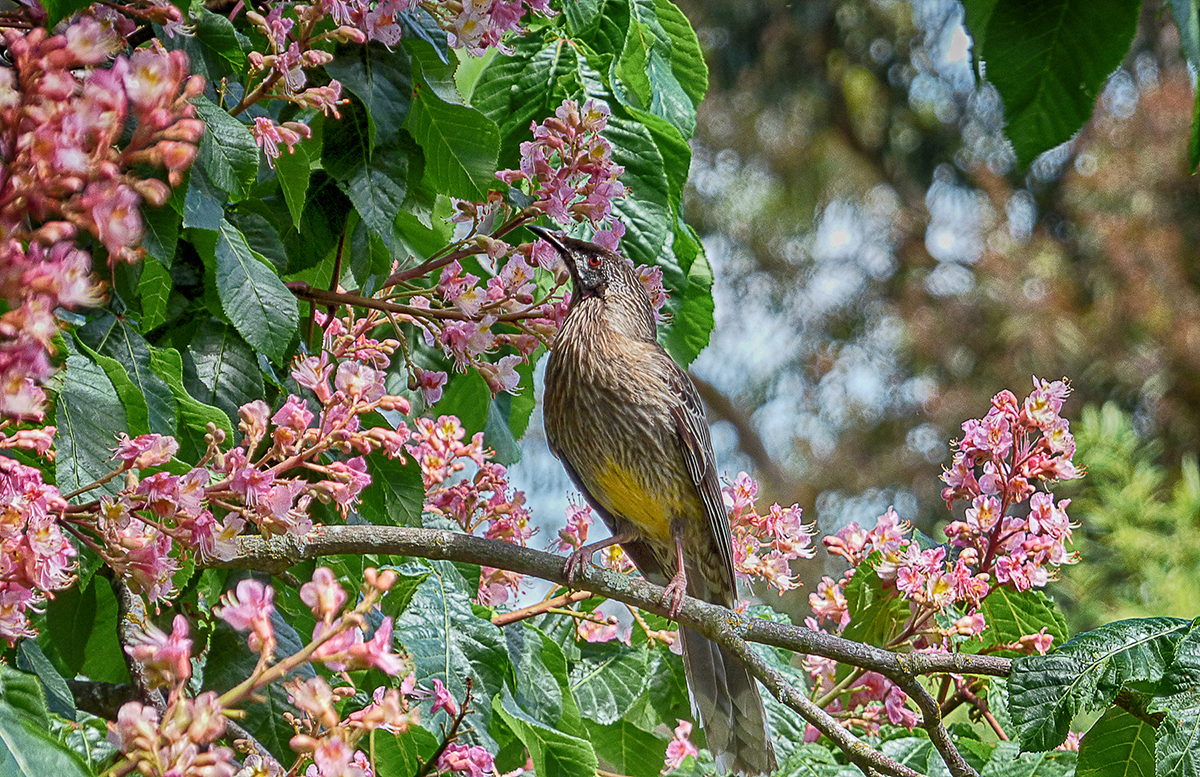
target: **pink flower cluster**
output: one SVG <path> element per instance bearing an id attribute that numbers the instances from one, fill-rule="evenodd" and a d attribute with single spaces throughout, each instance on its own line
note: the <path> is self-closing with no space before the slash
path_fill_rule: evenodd
<path id="1" fill-rule="evenodd" d="M 504 36 L 509 32 L 520 35 L 524 33 L 521 23 L 527 11 L 532 11 L 551 18 L 558 13 L 549 6 L 549 0 L 461 0 L 461 2 L 443 3 L 426 0 L 419 4 L 432 15 L 447 33 L 450 45 L 455 48 L 461 48 L 475 56 L 481 55 L 489 48 L 496 48 L 505 53 L 513 53 L 503 42 Z"/>
<path id="2" fill-rule="evenodd" d="M 366 569 L 360 599 L 351 612 L 342 612 L 349 598 L 330 570 L 322 566 L 300 590 L 300 600 L 309 605 L 318 622 L 308 648 L 276 665 L 272 662 L 276 641 L 272 624 L 274 589 L 252 579 L 243 579 L 213 612 L 235 629 L 250 632 L 249 646 L 262 657 L 249 680 L 220 697 L 209 691 L 193 699 L 183 694 L 191 672 L 192 645 L 185 617 L 176 615 L 170 636 L 148 623 L 125 650 L 145 668 L 152 687 L 167 686 L 170 690 L 167 707 L 161 716 L 157 710 L 134 701 L 122 706 L 116 724 L 110 724 L 110 739 L 131 765 L 146 774 L 170 774 L 185 777 L 231 777 L 238 769 L 230 748 L 210 746 L 225 731 L 227 711 L 269 683 L 280 681 L 303 662 L 322 663 L 336 672 L 374 667 L 396 676 L 410 669 L 410 664 L 392 652 L 392 619 L 384 618 L 371 640 L 364 640 L 361 629 L 365 614 L 396 583 L 395 572 Z M 413 686 L 411 674 L 402 689 L 377 688 L 370 704 L 342 719 L 334 704 L 356 693 L 352 685 L 333 688 L 323 677 L 296 678 L 286 685 L 290 701 L 302 714 L 293 721 L 297 731 L 290 744 L 299 757 L 294 774 L 308 760 L 307 777 L 370 777 L 372 771 L 366 755 L 354 747 L 364 735 L 378 728 L 402 734 L 420 720 L 407 701 Z"/>
<path id="3" fill-rule="evenodd" d="M 843 557 L 851 566 L 839 581 L 826 576 L 809 598 L 814 615 L 806 624 L 818 630 L 824 622 L 840 633 L 851 621 L 844 590 L 864 564 L 871 565 L 885 588 L 908 604 L 906 621 L 891 634 L 892 645 L 908 642 L 914 649 L 946 651 L 983 633 L 988 625 L 978 605 L 996 585 L 1023 591 L 1046 584 L 1057 566 L 1077 560 L 1065 547 L 1072 534 L 1066 511 L 1069 499 L 1056 502 L 1052 493 L 1036 488 L 1047 481 L 1077 478 L 1081 475 L 1071 459 L 1076 449 L 1067 422 L 1059 414 L 1070 387 L 1063 381 L 1049 382 L 1035 378 L 1033 390 L 1022 403 L 1008 390 L 997 394 L 986 417 L 967 421 L 951 467 L 942 476 L 948 487 L 942 493 L 949 506 L 960 499 L 970 502 L 962 520 L 952 521 L 945 530 L 950 544 L 925 547 L 908 535 L 910 528 L 891 508 L 868 531 L 854 522 L 822 541 L 832 555 Z M 916 717 L 904 706 L 904 695 L 884 678 L 866 674 L 830 701 L 828 710 L 871 727 L 873 718 L 859 708 L 877 703 L 891 723 L 911 727 Z M 834 662 L 810 656 L 805 662 L 820 692 L 828 693 L 837 685 Z M 995 648 L 1045 654 L 1054 638 L 1043 630 Z M 956 619 L 947 626 L 938 626 L 933 616 L 953 612 Z M 1008 512 L 1028 500 L 1028 509 L 1021 515 Z"/>
<path id="4" fill-rule="evenodd" d="M 800 508 L 796 504 L 786 509 L 774 503 L 764 515 L 758 514 L 755 505 L 759 485 L 746 472 L 740 472 L 732 483 L 723 487 L 722 492 L 729 515 L 733 539 L 733 551 L 735 571 L 743 579 L 759 578 L 782 593 L 800 586 L 796 578 L 791 575 L 790 562 L 796 559 L 814 558 L 816 550 L 812 540 L 816 529 L 803 523 Z"/>
<path id="5" fill-rule="evenodd" d="M 971 503 L 962 520 L 952 522 L 945 531 L 953 546 L 965 549 L 961 553 L 979 559 L 980 572 L 993 572 L 998 583 L 1009 583 L 1019 591 L 1046 585 L 1054 568 L 1077 561 L 1077 555 L 1065 549 L 1073 530 L 1066 512 L 1070 500 L 1055 501 L 1052 492 L 1035 490 L 1035 484 L 1048 481 L 1076 479 L 1081 475 L 1072 460 L 1076 448 L 1067 420 L 1058 415 L 1070 389 L 1068 382 L 1034 379 L 1034 390 L 1021 402 L 1008 390 L 996 394 L 986 417 L 964 422 L 964 432 L 951 466 L 943 475 L 947 505 L 961 498 Z M 1020 517 L 1009 515 L 1010 508 L 1029 500 L 1028 516 Z"/>
<path id="6" fill-rule="evenodd" d="M 689 740 L 693 725 L 690 721 L 678 720 L 678 726 L 674 729 L 672 739 L 667 747 L 662 774 L 664 775 L 680 767 L 688 756 L 697 758 L 700 750 Z"/>
<path id="7" fill-rule="evenodd" d="M 483 448 L 482 433 L 476 434 L 469 443 L 463 443 L 465 433 L 458 419 L 452 416 L 442 416 L 436 422 L 423 418 L 417 419 L 409 449 L 421 466 L 426 487 L 425 511 L 442 515 L 454 521 L 468 534 L 476 534 L 481 530 L 484 537 L 525 546 L 533 531 L 523 492 L 510 490 L 505 467 L 490 460 L 491 453 Z M 502 603 L 519 591 L 523 576 L 506 570 L 483 567 L 478 596 L 481 603 L 489 606 Z M 474 476 L 446 485 L 449 475 L 465 468 L 467 460 L 477 467 Z"/>
<path id="8" fill-rule="evenodd" d="M 437 768 L 440 775 L 450 772 L 458 774 L 464 774 L 470 777 L 485 777 L 494 773 L 494 758 L 486 749 L 480 746 L 469 746 L 457 743 L 449 743 L 438 760 Z"/>
<path id="9" fill-rule="evenodd" d="M 0 636 L 12 646 L 22 637 L 36 636 L 28 622 L 27 611 L 38 606 L 55 591 L 67 588 L 75 581 L 73 560 L 77 552 L 63 532 L 60 517 L 68 505 L 55 487 L 44 483 L 39 470 L 18 463 L 11 458 L 0 456 Z"/>
<path id="10" fill-rule="evenodd" d="M 479 235 L 474 241 L 483 245 L 498 270 L 484 282 L 454 261 L 443 268 L 434 291 L 441 304 L 435 308 L 427 297 L 414 298 L 412 314 L 405 317 L 421 329 L 427 346 L 440 348 L 447 357 L 452 358 L 459 372 L 473 367 L 483 376 L 494 393 L 518 391 L 520 380 L 516 368 L 540 346 L 551 341 L 565 315 L 565 304 L 559 299 L 536 300 L 534 270 L 523 255 L 502 241 Z M 445 372 L 422 372 L 420 380 L 427 402 L 437 402 L 446 379 Z M 513 351 L 492 362 L 482 357 L 505 347 Z M 497 263 L 507 256 L 503 266 Z"/>
<path id="11" fill-rule="evenodd" d="M 135 702 L 126 703 L 119 711 L 116 723 L 110 723 L 109 741 L 144 774 L 178 775 L 182 777 L 232 777 L 240 770 L 231 748 L 211 744 L 225 732 L 226 720 L 223 708 L 215 692 L 210 691 L 193 698 L 174 693 L 165 711 L 161 714 L 154 707 Z"/>
<path id="12" fill-rule="evenodd" d="M 838 697 L 826 705 L 826 711 L 850 724 L 871 732 L 876 732 L 886 723 L 911 729 L 920 722 L 919 716 L 908 706 L 908 696 L 898 687 L 883 675 L 873 672 L 866 672 L 847 686 Z M 836 686 L 837 663 L 829 659 L 812 655 L 804 657 L 804 665 L 813 678 L 815 687 L 821 692 L 826 693 Z M 815 742 L 822 736 L 814 726 L 808 725 L 805 731 L 805 742 Z"/>
<path id="13" fill-rule="evenodd" d="M 594 241 L 615 250 L 625 226 L 612 215 L 613 201 L 625 196 L 625 188 L 618 179 L 625 169 L 613 162 L 611 145 L 600 135 L 608 122 L 609 110 L 605 104 L 589 99 L 581 109 L 574 100 L 565 100 L 552 118 L 530 125 L 535 140 L 522 143 L 520 169 L 499 171 L 496 176 L 510 185 L 526 183 L 535 202 L 532 207 L 562 224 L 589 221 L 597 230 Z"/>
<path id="14" fill-rule="evenodd" d="M 188 78 L 186 55 L 156 46 L 116 57 L 108 67 L 102 67 L 125 42 L 113 28 L 86 14 L 55 36 L 38 27 L 25 32 L 10 28 L 1 33 L 11 64 L 0 71 L 0 191 L 0 291 L 9 309 L 0 319 L 0 414 L 41 420 L 44 395 L 39 386 L 53 371 L 51 341 L 60 328 L 53 311 L 99 305 L 106 290 L 91 274 L 92 260 L 84 240 L 86 234 L 106 250 L 109 262 L 139 260 L 144 226 L 140 212 L 142 202 L 161 207 L 194 159 L 203 127 L 189 102 L 205 85 L 199 77 Z M 149 166 L 165 169 L 166 181 L 140 177 L 132 171 Z M 125 141 L 127 123 L 134 128 Z"/>

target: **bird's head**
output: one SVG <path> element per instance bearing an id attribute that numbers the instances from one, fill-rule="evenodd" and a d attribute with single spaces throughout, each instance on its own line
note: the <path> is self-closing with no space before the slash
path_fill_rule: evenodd
<path id="1" fill-rule="evenodd" d="M 657 333 L 652 303 L 631 262 L 610 249 L 535 225 L 528 225 L 529 229 L 556 249 L 562 258 L 571 276 L 574 292 L 571 302 L 571 310 L 590 300 L 597 300 L 608 310 L 612 323 L 629 329 L 628 334 L 653 340 Z"/>

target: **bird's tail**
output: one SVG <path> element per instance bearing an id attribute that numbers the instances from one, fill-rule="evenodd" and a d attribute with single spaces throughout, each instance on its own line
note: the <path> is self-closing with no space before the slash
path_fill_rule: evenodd
<path id="1" fill-rule="evenodd" d="M 755 679 L 738 659 L 707 638 L 689 629 L 680 627 L 687 682 L 707 740 L 708 747 L 715 757 L 718 770 L 723 774 L 748 775 L 770 775 L 778 767 L 769 734 L 763 705 Z"/>

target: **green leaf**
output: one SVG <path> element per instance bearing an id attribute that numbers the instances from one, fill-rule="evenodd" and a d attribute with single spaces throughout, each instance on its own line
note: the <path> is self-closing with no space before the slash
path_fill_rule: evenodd
<path id="1" fill-rule="evenodd" d="M 377 525 L 420 527 L 425 495 L 424 485 L 420 466 L 410 455 L 403 464 L 399 459 L 389 459 L 382 453 L 366 457 L 371 483 L 363 492 L 359 512 L 363 518 Z"/>
<path id="2" fill-rule="evenodd" d="M 242 50 L 233 24 L 223 15 L 214 13 L 203 7 L 197 7 L 192 13 L 195 20 L 195 38 L 208 52 L 224 60 L 235 73 L 244 72 L 248 63 L 246 55 Z"/>
<path id="3" fill-rule="evenodd" d="M 233 439 L 234 429 L 228 416 L 219 408 L 203 403 L 188 394 L 183 384 L 183 369 L 182 358 L 176 350 L 169 348 L 151 350 L 150 368 L 168 385 L 176 400 L 179 413 L 179 430 L 177 435 L 181 444 L 180 457 L 187 461 L 195 461 L 204 455 L 207 445 L 205 438 L 208 423 L 212 423 L 217 427 L 225 431 L 227 439 Z"/>
<path id="4" fill-rule="evenodd" d="M 147 332 L 166 322 L 168 301 L 173 287 L 170 272 L 157 260 L 148 256 L 143 263 L 141 276 L 139 280 L 138 291 L 141 300 L 142 314 L 142 326 Z"/>
<path id="5" fill-rule="evenodd" d="M 441 680 L 460 704 L 466 695 L 465 678 L 471 677 L 475 702 L 467 719 L 480 735 L 489 729 L 491 707 L 484 700 L 493 698 L 511 675 L 512 669 L 502 632 L 488 621 L 476 616 L 470 598 L 477 592 L 451 563 L 444 562 L 427 562 L 432 573 L 417 589 L 409 605 L 395 622 L 396 640 L 402 644 L 413 659 L 418 682 L 427 687 L 435 677 Z"/>
<path id="6" fill-rule="evenodd" d="M 487 385 L 486 380 L 475 371 L 471 370 L 465 374 L 453 376 L 447 384 L 440 400 L 433 406 L 438 415 L 453 415 L 458 417 L 468 437 L 485 429 L 492 399 L 491 392 Z"/>
<path id="7" fill-rule="evenodd" d="M 694 101 L 681 85 L 672 66 L 673 42 L 659 21 L 655 2 L 651 0 L 631 0 L 629 6 L 631 19 L 620 56 L 613 67 L 620 80 L 629 86 L 636 98 L 631 102 L 635 106 L 665 119 L 675 126 L 685 138 L 694 135 L 696 116 Z M 699 80 L 706 85 L 707 73 L 704 69 Z M 690 31 L 685 19 L 683 29 Z M 623 96 L 618 89 L 618 100 Z"/>
<path id="8" fill-rule="evenodd" d="M 46 606 L 47 632 L 59 656 L 72 675 L 79 673 L 85 661 L 87 642 L 91 635 L 97 618 L 95 586 L 89 583 L 57 592 L 54 599 L 48 601 Z"/>
<path id="9" fill-rule="evenodd" d="M 115 359 L 97 352 L 84 343 L 77 340 L 77 344 L 81 352 L 102 368 L 117 394 L 125 411 L 126 427 L 125 431 L 132 436 L 150 433 L 149 410 L 146 397 L 139 391 L 123 365 Z"/>
<path id="10" fill-rule="evenodd" d="M 62 20 L 88 7 L 91 3 L 86 0 L 46 0 L 41 3 L 47 14 L 45 22 L 46 29 L 52 29 Z"/>
<path id="11" fill-rule="evenodd" d="M 708 71 L 706 62 L 695 31 L 680 9 L 670 0 L 654 0 L 654 6 L 659 23 L 671 42 L 670 55 L 671 67 L 677 81 L 692 102 L 693 106 L 697 106 L 704 97 L 708 88 Z"/>
<path id="12" fill-rule="evenodd" d="M 839 765 L 832 752 L 818 744 L 808 743 L 799 746 L 785 755 L 781 755 L 782 761 L 774 777 L 856 777 L 861 773 L 856 768 L 846 765 Z"/>
<path id="13" fill-rule="evenodd" d="M 177 247 L 181 215 L 168 205 L 158 208 L 144 206 L 141 210 L 146 229 L 142 242 L 147 254 L 167 268 L 172 265 Z"/>
<path id="14" fill-rule="evenodd" d="M 844 638 L 882 647 L 893 636 L 899 624 L 908 615 L 908 605 L 897 596 L 883 589 L 883 582 L 876 571 L 872 558 L 868 558 L 867 562 L 859 567 L 844 591 L 851 620 L 844 630 Z"/>
<path id="15" fill-rule="evenodd" d="M 217 230 L 224 216 L 225 193 L 216 189 L 202 166 L 194 165 L 189 173 L 188 184 L 184 202 L 182 224 L 186 228 Z"/>
<path id="16" fill-rule="evenodd" d="M 85 635 L 78 635 L 75 639 L 86 639 L 83 662 L 79 671 L 95 681 L 119 684 L 131 682 L 124 659 L 124 650 L 118 639 L 119 609 L 117 600 L 108 581 L 94 575 L 88 587 L 91 591 L 90 595 L 86 592 L 79 602 L 80 606 L 92 607 L 94 611 L 91 632 Z"/>
<path id="17" fill-rule="evenodd" d="M 591 647 L 584 659 L 575 663 L 570 674 L 570 687 L 577 701 L 582 716 L 602 725 L 610 725 L 622 717 L 625 712 L 644 691 L 650 679 L 652 651 L 648 648 L 632 650 L 620 644 L 607 643 Z"/>
<path id="18" fill-rule="evenodd" d="M 291 153 L 284 151 L 275 161 L 275 167 L 280 185 L 293 225 L 298 230 L 301 226 L 301 220 L 304 209 L 311 176 L 311 164 L 304 142 L 293 147 Z"/>
<path id="19" fill-rule="evenodd" d="M 496 123 L 474 108 L 445 102 L 427 84 L 416 85 L 406 126 L 424 151 L 426 164 L 425 175 L 438 191 L 453 197 L 477 201 L 484 199 L 488 189 L 495 182 L 500 136 Z"/>
<path id="20" fill-rule="evenodd" d="M 1009 680 L 1010 712 L 1019 729 L 1019 741 L 1023 749 L 1037 751 L 1053 749 L 1065 739 L 1071 719 L 1081 710 L 1099 710 L 1110 704 L 1120 689 L 1135 682 L 1145 687 L 1158 683 L 1174 656 L 1176 646 L 1189 628 L 1190 622 L 1172 618 L 1148 618 L 1115 622 L 1077 636 L 1045 656 L 1032 656 L 1015 659 Z"/>
<path id="21" fill-rule="evenodd" d="M 265 391 L 262 375 L 254 352 L 233 328 L 224 323 L 210 319 L 203 324 L 188 345 L 188 360 L 185 366 L 185 386 L 191 395 L 204 404 L 222 409 L 227 417 L 227 423 L 237 423 L 239 406 L 263 396 Z"/>
<path id="22" fill-rule="evenodd" d="M 1060 645 L 1065 642 L 1069 634 L 1065 620 L 1052 601 L 1041 591 L 1030 590 L 1019 592 L 1003 587 L 995 587 L 980 603 L 981 610 L 985 616 L 988 627 L 981 636 L 981 648 L 991 648 L 998 644 L 1015 643 L 1023 636 L 1037 634 L 1044 626 L 1048 634 L 1054 635 L 1053 645 Z M 1016 655 L 1016 651 L 1001 651 L 1005 655 Z"/>
<path id="23" fill-rule="evenodd" d="M 76 719 L 76 710 L 74 697 L 66 682 L 47 657 L 36 640 L 24 639 L 19 643 L 17 663 L 21 670 L 34 673 L 37 677 L 45 694 L 45 703 L 48 711 L 72 721 Z"/>
<path id="24" fill-rule="evenodd" d="M 509 654 L 514 660 L 514 686 L 515 699 L 520 707 L 534 718 L 552 726 L 563 728 L 561 724 L 564 712 L 564 696 L 568 696 L 566 659 L 558 645 L 526 621 L 509 625 L 503 630 Z M 567 723 L 578 724 L 578 711 L 570 704 L 573 719 Z"/>
<path id="25" fill-rule="evenodd" d="M 369 123 L 370 146 L 395 144 L 398 133 L 405 123 L 412 94 L 413 80 L 406 48 L 401 45 L 391 49 L 379 42 L 372 42 L 366 45 L 348 44 L 338 46 L 333 61 L 326 65 L 326 72 L 341 83 L 343 87 L 362 101 Z"/>
<path id="26" fill-rule="evenodd" d="M 1155 732 L 1153 726 L 1121 709 L 1115 707 L 1109 709 L 1081 739 L 1076 777 L 1150 777 L 1154 774 L 1155 756 Z"/>
<path id="27" fill-rule="evenodd" d="M 292 226 L 283 230 L 282 238 L 289 260 L 288 275 L 301 272 L 317 265 L 332 253 L 339 240 L 353 206 L 339 187 L 339 183 L 323 171 L 315 171 L 312 176 L 306 202 L 301 217 L 302 230 Z"/>
<path id="28" fill-rule="evenodd" d="M 57 426 L 55 472 L 57 485 L 64 495 L 102 478 L 113 470 L 111 446 L 115 446 L 117 433 L 127 431 L 124 408 L 109 378 L 98 365 L 73 350 L 69 350 L 62 387 L 59 392 L 56 409 Z M 114 494 L 123 486 L 118 482 L 111 482 L 102 487 L 102 491 Z M 96 498 L 96 492 L 81 496 L 85 500 Z"/>
<path id="29" fill-rule="evenodd" d="M 0 669 L 0 702 L 8 706 L 9 710 L 31 720 L 44 727 L 49 724 L 48 710 L 43 690 L 35 675 L 3 665 Z"/>
<path id="30" fill-rule="evenodd" d="M 995 4 L 986 16 L 986 28 L 981 32 L 971 25 L 987 79 L 996 87 L 1004 102 L 1008 135 L 1021 165 L 1028 165 L 1036 156 L 1070 139 L 1090 117 L 1096 96 L 1108 76 L 1119 66 L 1128 52 L 1136 29 L 1140 3 L 1129 0 L 1025 0 Z"/>
<path id="31" fill-rule="evenodd" d="M 626 167 L 621 180 L 630 191 L 630 195 L 613 203 L 613 211 L 624 222 L 627 231 L 621 242 L 622 251 L 637 263 L 655 265 L 674 223 L 670 205 L 670 186 L 665 170 L 665 162 L 649 130 L 645 125 L 624 116 L 620 110 L 614 110 L 603 133 L 613 148 L 612 156 L 615 163 Z"/>
<path id="32" fill-rule="evenodd" d="M 193 241 L 201 256 L 215 274 L 217 290 L 223 309 L 233 325 L 251 346 L 264 353 L 277 364 L 283 364 L 290 343 L 296 333 L 299 321 L 298 305 L 296 299 L 266 262 L 249 248 L 244 235 L 224 218 L 218 231 L 197 230 Z"/>
<path id="33" fill-rule="evenodd" d="M 14 777 L 45 777 L 48 773 L 58 777 L 89 777 L 93 774 L 74 753 L 46 733 L 45 729 L 17 712 L 9 704 L 0 703 L 0 773 Z"/>
<path id="34" fill-rule="evenodd" d="M 381 729 L 375 729 L 370 733 L 370 748 L 363 748 L 374 755 L 375 774 L 379 777 L 411 777 L 427 764 L 438 748 L 440 740 L 424 728 L 412 726 L 408 731 L 401 734 L 393 734 Z"/>
<path id="35" fill-rule="evenodd" d="M 663 345 L 677 362 L 684 366 L 688 366 L 708 344 L 715 324 L 714 317 L 715 305 L 712 294 L 713 272 L 701 245 L 693 230 L 679 218 L 669 247 L 671 252 L 665 252 L 658 263 L 663 267 L 664 283 L 670 296 L 665 307 L 670 316 L 670 322 L 663 337 Z M 675 262 L 668 261 L 668 256 L 674 256 Z"/>
<path id="36" fill-rule="evenodd" d="M 534 719 L 520 708 L 508 687 L 504 686 L 500 695 L 493 699 L 492 709 L 508 726 L 528 749 L 534 765 L 534 770 L 539 777 L 594 777 L 599 763 L 589 740 L 560 731 Z"/>
<path id="37" fill-rule="evenodd" d="M 356 210 L 371 233 L 381 238 L 389 248 L 394 242 L 393 224 L 404 203 L 407 186 L 408 163 L 407 155 L 397 147 L 380 147 L 375 150 L 370 159 L 345 180 L 343 188 Z"/>
<path id="38" fill-rule="evenodd" d="M 668 742 L 623 720 L 604 726 L 589 720 L 585 723 L 587 733 L 597 755 L 609 764 L 617 773 L 634 777 L 657 777 L 661 772 Z"/>
<path id="39" fill-rule="evenodd" d="M 563 11 L 567 24 L 567 29 L 570 35 L 578 36 L 594 24 L 605 4 L 605 0 L 575 0 L 563 4 Z"/>
<path id="40" fill-rule="evenodd" d="M 465 104 L 456 84 L 456 67 L 454 62 L 444 61 L 435 46 L 428 41 L 414 38 L 405 38 L 402 43 L 414 61 L 413 74 L 418 74 L 422 82 L 434 91 L 446 103 Z"/>
<path id="41" fill-rule="evenodd" d="M 121 364 L 133 385 L 144 400 L 148 411 L 149 432 L 165 435 L 174 435 L 177 427 L 177 408 L 174 395 L 164 381 L 155 374 L 150 366 L 151 356 L 149 346 L 141 335 L 123 319 L 113 315 L 107 314 L 91 321 L 76 332 L 80 340 L 99 353 L 114 359 Z"/>
<path id="42" fill-rule="evenodd" d="M 991 758 L 981 771 L 981 777 L 1071 777 L 1076 769 L 1077 751 L 1056 751 L 1044 753 L 1021 753 L 1016 742 L 999 742 L 996 747 Z"/>
<path id="43" fill-rule="evenodd" d="M 204 97 L 194 99 L 197 114 L 205 123 L 206 130 L 200 144 L 198 158 L 213 185 L 227 193 L 231 201 L 236 202 L 245 197 L 256 181 L 259 163 L 259 150 L 248 127 L 230 114 Z"/>

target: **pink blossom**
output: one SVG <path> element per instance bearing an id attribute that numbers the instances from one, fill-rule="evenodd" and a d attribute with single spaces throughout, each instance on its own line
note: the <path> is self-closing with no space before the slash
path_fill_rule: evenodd
<path id="1" fill-rule="evenodd" d="M 303 603 L 309 606 L 315 617 L 329 623 L 341 610 L 347 600 L 347 594 L 328 567 L 319 567 L 314 572 L 310 581 L 301 586 L 300 593 L 300 598 Z"/>
<path id="2" fill-rule="evenodd" d="M 213 611 L 237 631 L 252 631 L 249 643 L 251 650 L 259 652 L 269 645 L 272 650 L 275 643 L 271 618 L 274 609 L 273 605 L 274 589 L 252 578 L 247 578 L 239 581 L 234 592 L 226 592 L 222 598 L 227 604 Z"/>
<path id="3" fill-rule="evenodd" d="M 678 720 L 678 724 L 674 730 L 672 739 L 667 748 L 662 774 L 666 774 L 680 767 L 687 757 L 698 757 L 699 753 L 698 748 L 689 740 L 693 725 L 690 721 Z"/>
<path id="4" fill-rule="evenodd" d="M 435 714 L 440 710 L 444 710 L 452 719 L 458 715 L 458 706 L 443 683 L 440 678 L 433 678 L 433 694 L 434 702 L 429 713 Z"/>
<path id="5" fill-rule="evenodd" d="M 174 687 L 186 682 L 191 676 L 191 654 L 192 642 L 189 638 L 188 621 L 181 615 L 176 615 L 173 622 L 173 630 L 169 636 L 149 622 L 144 624 L 141 631 L 134 634 L 129 645 L 124 650 L 145 668 L 150 681 L 150 687 L 170 686 Z"/>

